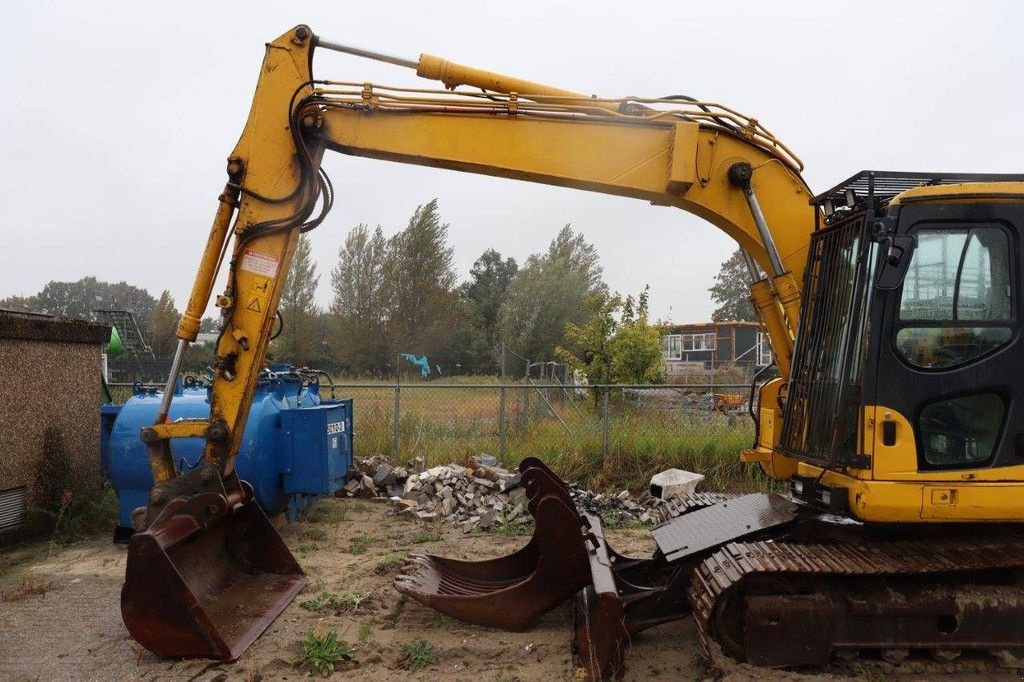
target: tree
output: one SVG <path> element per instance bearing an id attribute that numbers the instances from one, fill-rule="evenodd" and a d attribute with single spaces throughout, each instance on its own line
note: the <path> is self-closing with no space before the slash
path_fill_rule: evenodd
<path id="1" fill-rule="evenodd" d="M 143 331 L 157 300 L 144 289 L 131 285 L 126 282 L 111 283 L 89 276 L 74 282 L 50 281 L 39 293 L 25 297 L 11 297 L 0 301 L 0 307 L 92 320 L 96 318 L 93 311 L 99 309 L 116 310 L 127 310 L 133 313 Z"/>
<path id="2" fill-rule="evenodd" d="M 148 327 L 149 331 L 147 340 L 157 358 L 168 358 L 173 355 L 177 344 L 176 331 L 180 316 L 176 309 L 174 300 L 169 291 L 165 289 L 150 314 L 148 321 Z"/>
<path id="3" fill-rule="evenodd" d="M 648 323 L 648 308 L 649 288 L 645 287 L 637 303 L 631 296 L 624 299 L 618 294 L 611 295 L 605 291 L 592 295 L 589 306 L 591 316 L 584 325 L 568 324 L 565 338 L 576 350 L 572 351 L 560 346 L 555 350 L 558 357 L 586 376 L 589 383 L 594 385 L 620 383 L 639 384 L 658 382 L 661 376 L 660 330 Z M 594 389 L 595 402 L 600 395 L 600 389 Z"/>
<path id="4" fill-rule="evenodd" d="M 405 229 L 389 240 L 384 279 L 388 284 L 390 302 L 388 333 L 390 355 L 405 351 L 428 356 L 433 364 L 448 364 L 447 354 L 454 334 L 456 292 L 455 288 L 454 251 L 447 242 L 449 224 L 440 221 L 437 198 L 424 205 L 418 206 Z"/>
<path id="5" fill-rule="evenodd" d="M 317 355 L 318 337 L 318 311 L 315 301 L 315 294 L 319 279 L 312 256 L 310 239 L 305 235 L 300 235 L 289 269 L 279 304 L 283 325 L 280 335 L 274 342 L 272 347 L 275 357 L 296 366 L 308 366 Z"/>
<path id="6" fill-rule="evenodd" d="M 714 277 L 714 283 L 709 289 L 712 300 L 717 306 L 712 314 L 712 320 L 717 321 L 756 321 L 756 316 L 749 298 L 749 275 L 741 249 L 737 249 L 727 260 L 722 263 L 719 273 Z"/>
<path id="7" fill-rule="evenodd" d="M 567 324 L 582 325 L 589 319 L 588 304 L 592 296 L 606 291 L 596 249 L 566 224 L 551 243 L 546 253 L 531 255 L 509 285 L 500 313 L 500 336 L 512 351 L 531 360 L 546 360 L 552 358 L 556 347 L 565 343 Z"/>
<path id="8" fill-rule="evenodd" d="M 371 233 L 365 224 L 360 224 L 351 230 L 339 250 L 338 261 L 331 273 L 333 300 L 331 306 L 335 358 L 341 367 L 358 374 L 373 370 L 381 370 L 388 365 L 389 356 L 385 331 L 390 304 L 384 278 L 387 255 L 387 244 L 380 225 Z"/>
<path id="9" fill-rule="evenodd" d="M 518 266 L 514 258 L 503 259 L 500 253 L 488 248 L 475 262 L 470 272 L 470 280 L 459 287 L 459 321 L 453 342 L 453 355 L 463 371 L 473 373 L 495 373 L 498 369 L 496 362 L 500 345 L 499 327 L 500 311 L 510 284 L 518 271 Z"/>

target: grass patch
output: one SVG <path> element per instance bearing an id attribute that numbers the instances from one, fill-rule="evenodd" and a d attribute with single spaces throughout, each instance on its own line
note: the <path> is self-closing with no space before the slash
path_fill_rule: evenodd
<path id="1" fill-rule="evenodd" d="M 310 540 L 322 542 L 327 539 L 327 533 L 324 529 L 316 527 L 313 527 L 306 529 L 302 532 L 302 536 Z"/>
<path id="2" fill-rule="evenodd" d="M 420 544 L 439 541 L 441 538 L 440 534 L 435 532 L 424 532 L 416 535 L 412 540 L 413 544 Z"/>
<path id="3" fill-rule="evenodd" d="M 22 600 L 30 596 L 44 594 L 52 587 L 52 583 L 44 580 L 34 573 L 30 571 L 23 576 L 19 585 L 13 589 L 9 591 L 0 592 L 0 602 L 13 602 Z"/>
<path id="4" fill-rule="evenodd" d="M 375 572 L 379 575 L 384 575 L 396 572 L 404 565 L 405 560 L 402 554 L 396 553 L 392 553 L 378 563 L 375 568 Z"/>
<path id="5" fill-rule="evenodd" d="M 310 543 L 302 543 L 297 547 L 297 551 L 301 558 L 307 558 L 311 554 L 319 549 L 317 545 Z"/>
<path id="6" fill-rule="evenodd" d="M 311 675 L 330 676 L 335 670 L 338 665 L 346 661 L 354 660 L 354 652 L 344 641 L 338 640 L 336 631 L 332 629 L 325 633 L 314 630 L 306 631 L 302 641 L 303 653 L 293 661 L 293 666 L 303 669 Z"/>
<path id="7" fill-rule="evenodd" d="M 366 645 L 372 636 L 372 626 L 368 623 L 362 623 L 358 630 L 358 638 L 360 643 Z"/>
<path id="8" fill-rule="evenodd" d="M 438 661 L 433 644 L 423 640 L 417 640 L 403 645 L 401 649 L 401 657 L 400 661 L 403 668 L 410 671 L 417 671 Z"/>
<path id="9" fill-rule="evenodd" d="M 359 555 L 364 554 L 369 547 L 373 545 L 377 540 L 373 537 L 365 534 L 361 534 L 353 538 L 349 551 L 352 554 Z"/>
<path id="10" fill-rule="evenodd" d="M 455 624 L 455 620 L 451 617 L 447 615 L 439 613 L 435 613 L 427 623 L 427 628 L 444 629 L 449 628 Z"/>
<path id="11" fill-rule="evenodd" d="M 318 613 L 323 613 L 327 611 L 350 611 L 354 613 L 358 611 L 359 606 L 371 596 L 369 592 L 350 592 L 339 594 L 323 590 L 319 595 L 308 600 L 300 602 L 299 607 Z"/>
<path id="12" fill-rule="evenodd" d="M 346 521 L 348 511 L 343 505 L 331 500 L 325 499 L 317 502 L 304 510 L 302 514 L 302 521 L 309 523 L 338 523 Z"/>

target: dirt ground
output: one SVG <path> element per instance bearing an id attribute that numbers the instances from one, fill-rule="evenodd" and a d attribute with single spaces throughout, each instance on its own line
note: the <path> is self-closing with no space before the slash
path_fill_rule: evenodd
<path id="1" fill-rule="evenodd" d="M 236 663 L 163 659 L 148 653 L 131 640 L 120 618 L 119 596 L 127 549 L 101 538 L 64 547 L 51 547 L 43 541 L 0 552 L 0 680 L 94 679 L 99 680 L 199 680 L 207 682 L 302 679 L 307 675 L 293 666 L 306 631 L 332 629 L 353 648 L 356 661 L 339 667 L 333 677 L 357 680 L 464 680 L 473 682 L 583 679 L 570 658 L 571 615 L 568 603 L 550 612 L 528 633 L 511 633 L 456 622 L 398 594 L 391 585 L 407 553 L 416 551 L 477 560 L 506 554 L 526 543 L 528 537 L 499 533 L 467 534 L 447 524 L 432 525 L 387 514 L 385 505 L 356 500 L 330 499 L 318 503 L 306 520 L 284 526 L 280 532 L 310 577 L 309 585 Z M 714 677 L 737 681 L 754 679 L 833 680 L 850 678 L 834 675 L 806 676 L 739 666 L 714 673 L 702 658 L 691 618 L 648 630 L 633 640 L 625 680 L 701 680 Z M 608 530 L 610 544 L 627 554 L 648 555 L 654 546 L 646 530 Z M 402 665 L 402 646 L 419 640 L 430 643 L 435 661 L 413 672 Z M 327 591 L 336 595 L 344 605 L 319 612 L 300 606 Z M 946 679 L 1020 679 L 1000 672 Z M 854 675 L 863 679 L 884 679 L 874 668 Z M 918 673 L 901 679 L 932 679 L 935 675 Z"/>
<path id="2" fill-rule="evenodd" d="M 550 613 L 527 633 L 510 633 L 456 622 L 398 594 L 391 585 L 407 552 L 421 552 L 476 559 L 505 555 L 527 542 L 527 537 L 493 533 L 469 535 L 447 524 L 431 525 L 386 514 L 386 506 L 366 501 L 331 499 L 321 502 L 307 520 L 282 527 L 282 535 L 311 579 L 308 586 L 236 663 L 159 659 L 132 642 L 120 618 L 119 596 L 127 549 L 104 538 L 53 549 L 43 542 L 0 552 L 0 680 L 100 679 L 105 680 L 298 680 L 306 675 L 291 664 L 301 650 L 301 638 L 309 629 L 333 630 L 354 649 L 357 662 L 341 666 L 333 676 L 356 680 L 406 679 L 415 680 L 578 680 L 570 655 L 571 615 L 568 603 Z M 702 679 L 709 676 L 699 657 L 693 625 L 687 620 L 657 628 L 634 641 L 626 679 Z M 402 645 L 420 640 L 431 643 L 437 662 L 413 672 L 401 667 Z M 645 530 L 621 530 L 608 533 L 615 546 L 627 552 L 649 553 L 653 545 Z M 299 605 L 325 592 L 364 597 L 355 610 L 350 605 L 317 613 Z"/>

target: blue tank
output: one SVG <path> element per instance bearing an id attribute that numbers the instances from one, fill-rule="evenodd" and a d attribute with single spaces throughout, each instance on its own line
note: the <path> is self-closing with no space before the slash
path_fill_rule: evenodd
<path id="1" fill-rule="evenodd" d="M 320 496 L 332 494 L 344 486 L 348 469 L 352 461 L 352 400 L 321 400 L 317 382 L 303 384 L 303 379 L 294 375 L 265 372 L 258 383 L 235 464 L 239 477 L 251 484 L 259 504 L 270 515 L 286 512 L 293 521 L 300 510 Z M 107 472 L 119 499 L 119 524 L 124 530 L 131 527 L 131 511 L 146 504 L 153 481 L 146 448 L 140 439 L 140 430 L 153 423 L 159 408 L 161 393 L 153 389 L 137 388 L 134 396 L 121 406 L 105 405 L 101 410 L 101 470 Z M 169 419 L 209 418 L 209 388 L 183 386 L 179 383 L 171 404 Z M 176 468 L 180 473 L 195 468 L 201 461 L 205 441 L 200 438 L 172 440 Z"/>

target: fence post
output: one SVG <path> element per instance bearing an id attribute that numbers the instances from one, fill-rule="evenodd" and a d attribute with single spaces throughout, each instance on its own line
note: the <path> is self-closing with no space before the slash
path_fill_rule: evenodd
<path id="1" fill-rule="evenodd" d="M 609 388 L 605 384 L 603 394 L 603 461 L 607 461 L 609 450 Z"/>
<path id="2" fill-rule="evenodd" d="M 502 341 L 500 352 L 500 366 L 501 384 L 499 396 L 499 462 L 503 465 L 505 464 L 506 446 L 506 382 L 507 378 L 506 369 L 506 350 L 505 343 Z"/>
<path id="3" fill-rule="evenodd" d="M 400 462 L 400 371 L 400 367 L 396 372 L 394 402 L 394 406 L 393 425 L 394 429 L 393 438 L 393 452 L 396 464 Z"/>
<path id="4" fill-rule="evenodd" d="M 524 377 L 524 399 L 523 422 L 523 433 L 525 434 L 529 426 L 530 416 L 530 360 L 526 358 L 526 373 Z"/>

